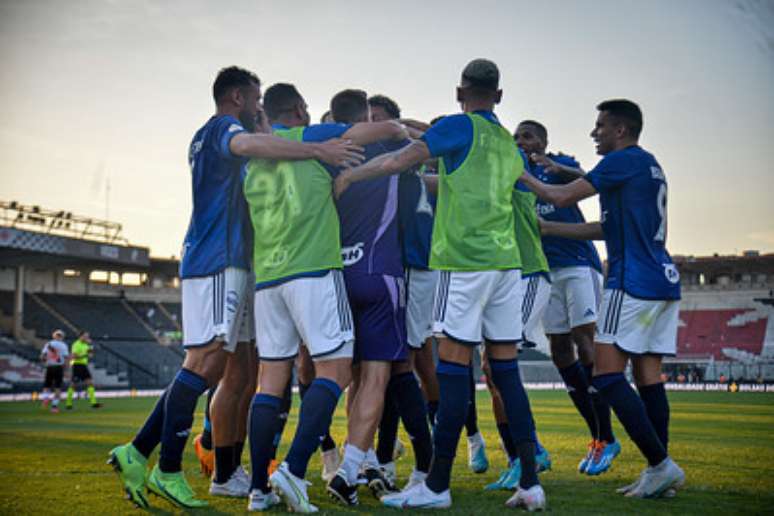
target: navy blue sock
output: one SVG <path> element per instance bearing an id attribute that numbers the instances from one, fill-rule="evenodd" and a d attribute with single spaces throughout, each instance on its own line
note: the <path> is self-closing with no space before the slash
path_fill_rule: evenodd
<path id="1" fill-rule="evenodd" d="M 510 428 L 507 422 L 505 423 L 498 423 L 497 428 L 503 445 L 505 449 L 508 456 L 509 462 L 511 462 L 518 458 L 516 446 L 513 441 L 510 432 Z"/>
<path id="2" fill-rule="evenodd" d="M 242 464 L 242 457 L 245 441 L 235 441 L 233 448 L 234 453 L 233 456 L 234 465 L 235 469 Z"/>
<path id="3" fill-rule="evenodd" d="M 150 413 L 143 426 L 135 437 L 132 443 L 137 450 L 144 456 L 148 458 L 158 444 L 160 443 L 164 419 L 164 409 L 169 386 L 162 394 L 158 400 L 152 412 Z"/>
<path id="4" fill-rule="evenodd" d="M 202 447 L 208 450 L 212 450 L 213 445 L 212 442 L 212 430 L 210 416 L 210 407 L 213 396 L 217 387 L 213 387 L 208 390 L 205 408 L 202 437 L 201 440 Z"/>
<path id="5" fill-rule="evenodd" d="M 469 384 L 470 394 L 469 403 L 469 407 L 465 424 L 466 433 L 469 438 L 479 432 L 477 421 L 476 390 L 476 382 L 473 373 L 473 369 L 470 367 Z"/>
<path id="6" fill-rule="evenodd" d="M 427 401 L 427 409 L 428 419 L 431 429 L 435 426 L 437 412 L 438 410 L 439 401 L 436 400 L 432 401 Z"/>
<path id="7" fill-rule="evenodd" d="M 668 453 L 668 430 L 670 414 L 669 405 L 663 382 L 646 386 L 638 387 L 639 395 L 642 400 L 649 418 L 666 452 Z"/>
<path id="8" fill-rule="evenodd" d="M 440 390 L 440 398 L 433 435 L 434 453 L 432 465 L 425 484 L 433 491 L 437 493 L 443 492 L 449 488 L 451 471 L 460 435 L 468 414 L 470 391 L 470 366 L 439 360 L 436 372 Z"/>
<path id="9" fill-rule="evenodd" d="M 591 398 L 592 403 L 597 422 L 598 434 L 597 438 L 608 443 L 612 443 L 616 440 L 612 429 L 611 414 L 610 406 L 592 385 L 593 371 L 593 363 L 583 365 L 588 380 L 589 388 L 588 392 Z"/>
<path id="10" fill-rule="evenodd" d="M 215 477 L 214 481 L 219 484 L 222 484 L 228 481 L 234 472 L 236 466 L 234 463 L 234 448 L 232 444 L 231 446 L 215 446 Z"/>
<path id="11" fill-rule="evenodd" d="M 389 383 L 385 394 L 384 407 L 378 430 L 378 441 L 376 451 L 376 455 L 380 464 L 384 464 L 392 462 L 395 441 L 397 436 L 400 417 L 396 403 L 395 390 L 392 378 Z M 420 401 L 423 402 L 420 396 Z"/>
<path id="12" fill-rule="evenodd" d="M 207 390 L 207 380 L 195 373 L 186 369 L 180 369 L 169 388 L 164 409 L 164 420 L 161 437 L 161 446 L 159 460 L 159 467 L 162 472 L 177 472 L 181 470 L 182 455 L 192 426 L 194 413 L 199 396 Z"/>
<path id="13" fill-rule="evenodd" d="M 511 436 L 521 463 L 522 474 L 519 484 L 524 490 L 538 484 L 535 456 L 535 427 L 528 398 L 521 381 L 518 363 L 517 359 L 501 360 L 489 358 L 492 375 L 492 380 L 500 393 L 502 399 L 511 432 Z"/>
<path id="14" fill-rule="evenodd" d="M 282 437 L 287 421 L 292 404 L 292 381 L 289 381 L 284 392 L 277 417 L 277 424 L 275 436 L 272 442 L 271 455 L 271 459 L 276 459 L 277 450 L 281 442 Z"/>
<path id="15" fill-rule="evenodd" d="M 432 438 L 427 422 L 426 409 L 419 384 L 413 372 L 405 372 L 391 378 L 390 383 L 401 419 L 411 440 L 415 458 L 415 466 L 418 471 L 426 473 L 429 469 L 433 454 Z"/>
<path id="16" fill-rule="evenodd" d="M 579 413 L 586 423 L 592 438 L 599 439 L 599 433 L 598 424 L 589 390 L 590 382 L 585 369 L 578 360 L 573 363 L 569 367 L 558 369 L 567 389 L 568 394 Z"/>
<path id="17" fill-rule="evenodd" d="M 282 398 L 262 393 L 255 393 L 251 405 L 249 423 L 249 433 L 251 468 L 251 489 L 259 489 L 266 493 L 268 492 L 268 467 L 276 450 L 277 429 L 282 402 Z M 266 424 L 271 421 L 275 424 Z"/>
<path id="18" fill-rule="evenodd" d="M 312 383 L 306 393 L 301 404 L 299 420 L 295 436 L 285 460 L 288 464 L 289 470 L 297 477 L 304 478 L 309 460 L 318 447 L 322 438 L 327 434 L 331 423 L 332 417 L 341 394 L 341 389 L 334 381 L 324 378 L 316 378 Z"/>
<path id="19" fill-rule="evenodd" d="M 335 448 L 336 444 L 329 432 L 327 432 L 320 444 L 321 451 L 328 451 Z M 309 388 L 311 384 L 299 384 L 299 393 L 302 401 L 306 392 Z"/>
<path id="20" fill-rule="evenodd" d="M 636 444 L 651 466 L 655 466 L 664 460 L 667 456 L 665 449 L 658 436 L 646 412 L 645 405 L 629 384 L 623 373 L 612 373 L 597 376 L 593 378 L 593 385 L 601 394 L 611 407 L 631 438 Z"/>

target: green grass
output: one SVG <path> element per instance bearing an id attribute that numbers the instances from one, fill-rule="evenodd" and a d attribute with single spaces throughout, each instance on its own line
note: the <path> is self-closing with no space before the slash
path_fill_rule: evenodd
<path id="1" fill-rule="evenodd" d="M 587 438 L 581 421 L 563 392 L 530 392 L 541 440 L 551 453 L 554 469 L 540 476 L 548 497 L 549 510 L 556 514 L 765 514 L 774 506 L 774 397 L 766 394 L 696 393 L 675 393 L 670 395 L 672 418 L 670 452 L 687 473 L 687 486 L 672 500 L 634 500 L 615 495 L 614 488 L 634 480 L 644 465 L 642 459 L 619 425 L 615 428 L 624 448 L 610 472 L 596 479 L 577 474 L 575 468 L 584 451 Z M 138 514 L 123 498 L 115 475 L 105 462 L 109 448 L 130 439 L 156 400 L 148 399 L 106 400 L 106 406 L 97 412 L 81 401 L 74 411 L 51 414 L 32 403 L 0 403 L 0 514 Z M 453 514 L 492 514 L 506 510 L 503 505 L 509 493 L 482 491 L 485 484 L 494 480 L 505 463 L 491 414 L 488 393 L 478 393 L 479 422 L 486 439 L 491 466 L 487 474 L 475 475 L 467 469 L 465 439 L 461 439 L 452 483 Z M 363 489 L 360 507 L 354 510 L 341 509 L 325 497 L 319 475 L 319 456 L 314 456 L 307 477 L 315 483 L 310 492 L 314 503 L 327 513 L 395 513 L 382 507 Z M 204 497 L 208 484 L 199 474 L 197 462 L 189 442 L 184 463 L 186 473 L 195 490 Z M 210 509 L 195 511 L 202 514 L 244 513 L 247 504 L 245 500 L 211 499 Z M 334 437 L 341 443 L 345 433 L 345 417 L 340 405 L 333 426 Z M 179 512 L 159 498 L 151 498 L 152 513 L 167 514 Z M 412 459 L 409 455 L 399 461 L 399 473 L 403 482 L 411 470 Z M 292 418 L 284 436 L 288 442 L 295 422 Z M 201 427 L 201 405 L 194 428 Z"/>

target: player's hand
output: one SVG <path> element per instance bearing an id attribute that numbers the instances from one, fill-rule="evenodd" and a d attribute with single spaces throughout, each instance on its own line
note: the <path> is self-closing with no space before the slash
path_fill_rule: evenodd
<path id="1" fill-rule="evenodd" d="M 264 110 L 263 106 L 259 104 L 257 107 L 256 122 L 256 132 L 266 134 L 272 134 L 272 130 L 267 117 Z"/>
<path id="2" fill-rule="evenodd" d="M 561 171 L 560 165 L 545 155 L 541 154 L 534 153 L 529 157 L 533 162 L 543 167 L 544 170 L 549 173 L 557 173 Z"/>
<path id="3" fill-rule="evenodd" d="M 334 190 L 334 198 L 338 200 L 345 191 L 347 190 L 351 183 L 351 169 L 347 169 L 343 171 L 335 178 L 333 186 Z"/>
<path id="4" fill-rule="evenodd" d="M 353 167 L 358 165 L 364 161 L 364 148 L 351 142 L 350 140 L 332 139 L 318 145 L 319 154 L 318 159 L 326 163 L 339 167 Z"/>

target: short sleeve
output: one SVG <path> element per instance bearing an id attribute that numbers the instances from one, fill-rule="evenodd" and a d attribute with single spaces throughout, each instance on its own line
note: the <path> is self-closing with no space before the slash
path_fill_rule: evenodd
<path id="1" fill-rule="evenodd" d="M 585 179 L 589 181 L 596 190 L 600 192 L 614 190 L 623 185 L 637 174 L 637 168 L 632 166 L 626 156 L 617 152 L 610 154 L 602 159 L 593 170 L 586 174 Z"/>
<path id="2" fill-rule="evenodd" d="M 221 156 L 227 159 L 238 158 L 232 154 L 230 150 L 230 142 L 232 138 L 238 134 L 245 133 L 247 132 L 241 124 L 237 120 L 232 117 L 224 117 L 217 126 L 215 138 L 218 143 L 218 151 Z"/>
<path id="3" fill-rule="evenodd" d="M 468 116 L 464 114 L 458 114 L 445 117 L 439 121 L 429 129 L 422 135 L 421 139 L 428 146 L 431 156 L 436 157 L 447 155 L 457 152 L 461 152 L 470 146 L 473 136 L 473 127 L 472 122 Z"/>
<path id="4" fill-rule="evenodd" d="M 317 143 L 340 137 L 350 129 L 351 124 L 331 123 L 324 124 L 318 124 L 312 125 L 304 129 L 303 134 L 303 142 Z"/>

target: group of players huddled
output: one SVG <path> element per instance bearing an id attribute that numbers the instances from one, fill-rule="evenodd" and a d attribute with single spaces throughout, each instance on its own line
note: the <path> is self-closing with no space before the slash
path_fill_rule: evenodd
<path id="1" fill-rule="evenodd" d="M 112 449 L 110 459 L 130 500 L 147 508 L 146 489 L 182 508 L 205 506 L 187 483 L 180 466 L 199 396 L 210 390 L 204 433 L 194 440 L 205 471 L 212 474 L 211 495 L 249 498 L 248 511 L 266 510 L 284 500 L 291 511 L 316 512 L 307 495 L 307 465 L 319 447 L 329 496 L 343 505 L 358 505 L 358 485 L 366 484 L 385 506 L 408 509 L 451 507 L 450 475 L 463 425 L 467 430 L 470 469 L 481 474 L 488 468 L 484 442 L 476 426 L 474 354 L 482 343 L 481 361 L 509 468 L 486 489 L 515 490 L 505 505 L 540 511 L 547 503 L 537 473 L 551 467 L 548 452 L 540 445 L 517 359 L 519 348 L 533 346 L 538 331 L 548 334 L 552 357 L 590 434 L 591 443 L 578 468 L 582 474 L 604 474 L 622 448 L 611 429 L 610 407 L 648 463 L 637 480 L 619 491 L 634 497 L 674 496 L 685 475 L 667 454 L 669 406 L 660 375 L 662 355 L 675 354 L 680 278 L 666 250 L 666 178 L 655 158 L 637 144 L 643 120 L 639 106 L 628 100 L 602 101 L 592 136 L 603 159 L 587 174 L 567 155 L 547 153 L 547 130 L 539 121 L 525 120 L 511 134 L 492 111 L 501 98 L 499 69 L 492 61 L 477 58 L 464 68 L 456 94 L 463 112 L 426 123 L 403 119 L 395 101 L 349 89 L 336 94 L 322 124 L 311 124 L 305 100 L 293 84 L 279 83 L 267 88 L 262 100 L 259 78 L 238 66 L 221 69 L 212 88 L 217 111 L 195 135 L 189 151 L 194 205 L 181 262 L 184 343 L 187 353 L 182 367 L 131 443 Z M 399 420 L 410 437 L 416 465 L 403 489 L 398 489 L 393 459 Z M 294 364 L 301 397 L 297 426 L 285 458 L 275 460 L 290 408 Z M 347 388 L 347 434 L 342 456 L 328 433 L 335 407 Z M 599 194 L 602 220 L 587 224 L 576 202 Z M 603 290 L 600 260 L 590 240 L 605 239 L 609 258 Z M 242 446 L 249 437 L 251 476 L 241 465 Z M 148 472 L 148 458 L 160 443 L 159 462 Z M 637 392 L 623 374 L 630 360 Z M 432 339 L 437 341 L 438 363 L 433 358 Z"/>

